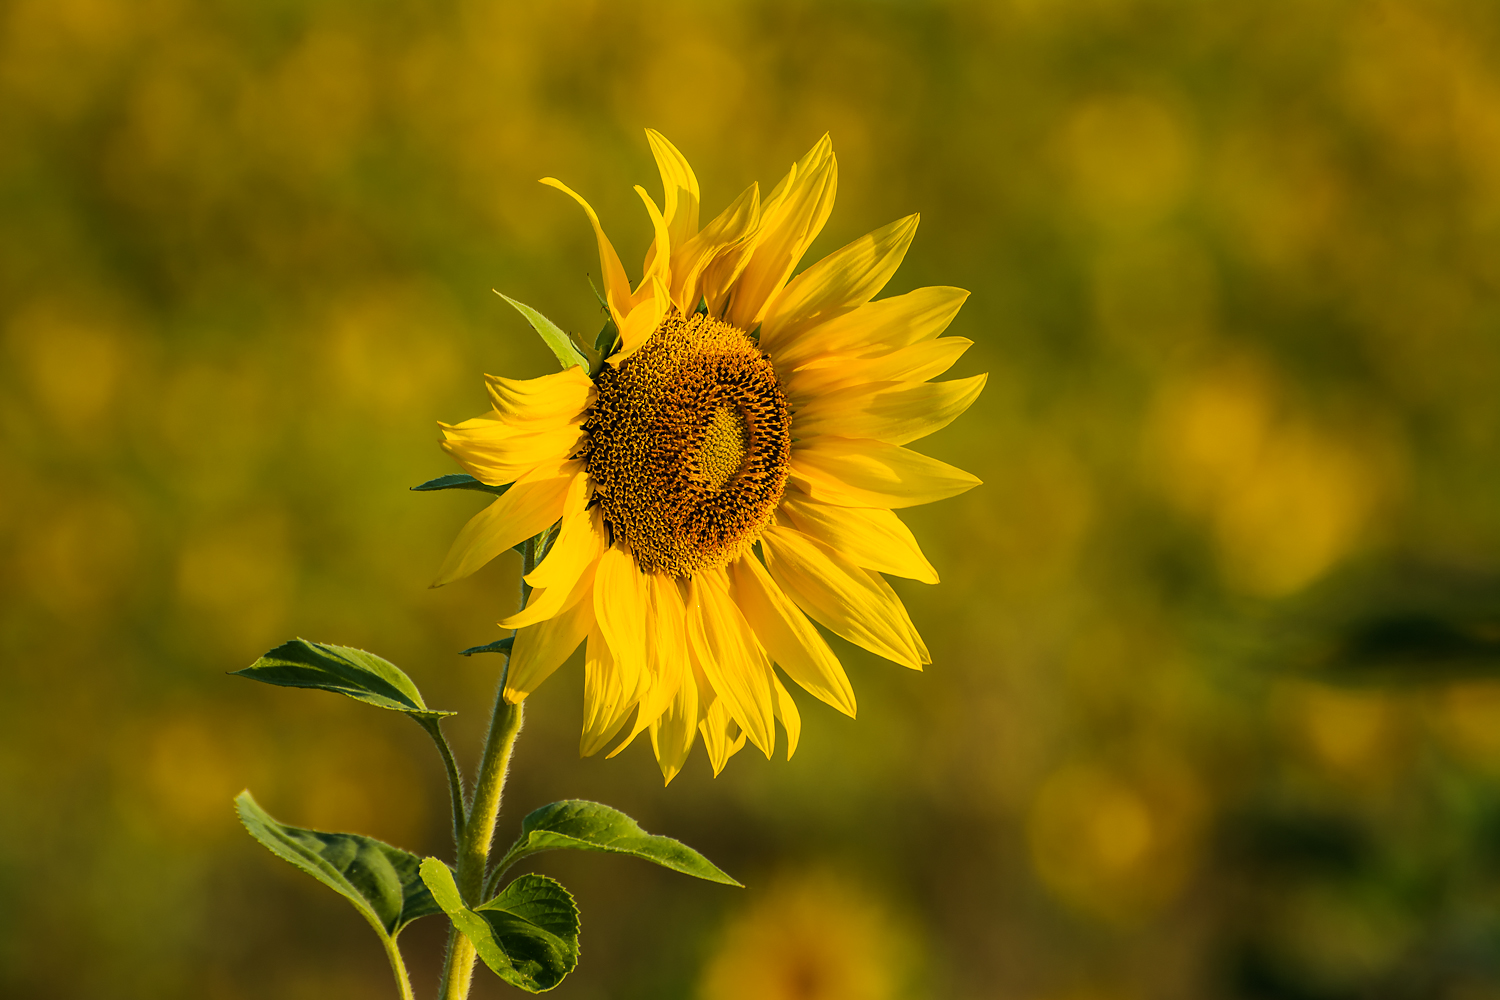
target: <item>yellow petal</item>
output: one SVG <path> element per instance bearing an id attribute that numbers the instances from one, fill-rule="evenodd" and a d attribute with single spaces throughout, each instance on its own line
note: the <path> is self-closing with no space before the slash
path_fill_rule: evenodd
<path id="1" fill-rule="evenodd" d="M 544 621 L 520 629 L 516 635 L 506 676 L 505 700 L 513 704 L 521 702 L 566 661 L 594 626 L 592 591 L 592 575 L 591 571 L 575 588 L 560 612 Z"/>
<path id="2" fill-rule="evenodd" d="M 646 134 L 663 183 L 664 195 L 664 217 L 668 227 L 673 255 L 672 267 L 677 268 L 677 250 L 697 233 L 700 202 L 699 185 L 691 166 L 678 149 L 655 129 L 647 129 Z"/>
<path id="3" fill-rule="evenodd" d="M 766 305 L 779 293 L 809 245 L 817 235 L 831 210 L 837 186 L 837 159 L 830 152 L 804 173 L 800 167 L 793 171 L 781 196 L 774 195 L 764 208 L 750 259 L 731 291 L 726 321 L 744 330 L 753 330 L 761 321 Z"/>
<path id="4" fill-rule="evenodd" d="M 569 487 L 577 476 L 582 474 L 583 462 L 578 462 L 543 470 L 522 479 L 468 522 L 455 540 L 432 586 L 437 587 L 469 575 L 498 555 L 523 540 L 537 534 L 559 519 Z"/>
<path id="5" fill-rule="evenodd" d="M 650 724 L 650 737 L 653 749 L 666 784 L 670 782 L 683 767 L 695 741 L 701 716 L 699 702 L 699 687 L 690 677 L 679 685 L 676 693 L 664 712 Z"/>
<path id="6" fill-rule="evenodd" d="M 878 508 L 852 508 L 825 504 L 788 493 L 778 510 L 788 515 L 796 528 L 842 554 L 860 567 L 933 584 L 939 583 L 936 571 L 922 553 L 913 535 L 892 510 Z"/>
<path id="7" fill-rule="evenodd" d="M 711 315 L 722 317 L 732 285 L 748 263 L 754 247 L 753 237 L 760 221 L 759 187 L 753 182 L 741 195 L 682 249 L 683 264 L 674 264 L 673 299 L 685 314 L 695 309 L 700 297 L 705 300 Z"/>
<path id="8" fill-rule="evenodd" d="M 794 529 L 772 526 L 765 529 L 761 540 L 771 578 L 813 619 L 853 643 L 900 664 L 916 669 L 931 661 L 900 600 L 878 575 L 867 572 L 830 548 Z"/>
<path id="9" fill-rule="evenodd" d="M 634 702 L 631 692 L 627 690 L 608 643 L 596 621 L 589 633 L 585 656 L 585 683 L 584 688 L 585 722 L 580 741 L 580 754 L 585 757 L 593 755 L 618 733 L 627 719 Z"/>
<path id="10" fill-rule="evenodd" d="M 786 596 L 753 554 L 747 553 L 729 566 L 733 598 L 750 626 L 773 660 L 799 685 L 816 697 L 851 717 L 856 714 L 856 700 L 847 675 L 826 641 L 807 618 Z"/>
<path id="11" fill-rule="evenodd" d="M 760 342 L 763 349 L 774 353 L 777 345 L 788 341 L 810 327 L 847 313 L 868 302 L 884 287 L 901 263 L 915 233 L 919 218 L 915 214 L 899 220 L 856 240 L 812 265 L 792 280 L 768 306 L 762 324 Z"/>
<path id="12" fill-rule="evenodd" d="M 792 480 L 814 499 L 844 506 L 898 508 L 915 506 L 957 495 L 980 484 L 980 480 L 963 470 L 902 447 L 877 441 L 827 437 L 815 437 L 794 443 L 789 464 Z"/>
<path id="13" fill-rule="evenodd" d="M 471 475 L 489 485 L 504 485 L 526 476 L 541 466 L 555 466 L 569 459 L 585 440 L 581 420 L 540 433 L 518 434 L 513 424 L 486 418 L 475 418 L 458 425 L 441 425 L 445 439 L 440 445 Z"/>
<path id="14" fill-rule="evenodd" d="M 639 571 L 631 554 L 618 544 L 605 549 L 598 561 L 594 585 L 595 613 L 603 638 L 607 643 L 624 692 L 634 702 L 648 681 L 647 639 L 650 605 L 645 579 Z"/>
<path id="15" fill-rule="evenodd" d="M 642 288 L 653 279 L 662 281 L 664 288 L 669 277 L 668 269 L 671 256 L 671 247 L 669 230 L 661 212 L 643 187 L 636 185 L 634 189 L 644 204 L 652 223 L 654 238 L 648 252 L 643 272 Z"/>
<path id="16" fill-rule="evenodd" d="M 607 359 L 610 364 L 617 366 L 645 345 L 658 327 L 671 305 L 669 293 L 662 274 L 651 274 L 643 285 L 642 294 L 638 295 L 639 302 L 633 305 L 629 313 L 618 325 L 620 336 L 620 350 Z"/>
<path id="17" fill-rule="evenodd" d="M 564 505 L 564 512 L 557 537 L 542 563 L 524 579 L 533 588 L 525 608 L 499 623 L 500 627 L 518 629 L 550 618 L 573 601 L 587 574 L 591 583 L 593 569 L 607 542 L 598 511 L 584 509 L 590 487 L 586 475 L 575 479 Z"/>
<path id="18" fill-rule="evenodd" d="M 544 421 L 562 423 L 573 419 L 582 413 L 593 401 L 595 394 L 594 384 L 585 371 L 576 365 L 562 371 L 533 379 L 519 380 L 489 375 L 484 376 L 498 418 L 516 421 Z"/>
<path id="19" fill-rule="evenodd" d="M 800 438 L 828 435 L 873 439 L 899 445 L 924 437 L 948 425 L 974 403 L 987 380 L 987 375 L 981 374 L 969 378 L 939 383 L 911 382 L 881 382 L 835 390 L 817 397 L 793 415 L 793 433 Z"/>
<path id="20" fill-rule="evenodd" d="M 621 325 L 624 317 L 629 311 L 630 289 L 629 282 L 619 257 L 605 233 L 596 213 L 584 198 L 555 178 L 542 178 L 541 183 L 556 188 L 575 200 L 585 211 L 594 229 L 597 240 L 604 280 L 606 300 L 610 308 L 617 326 Z"/>
<path id="21" fill-rule="evenodd" d="M 699 728 L 715 776 L 721 773 L 731 753 L 730 747 L 733 742 L 728 730 L 738 728 L 725 708 L 722 699 L 713 699 L 704 713 Z M 704 696 L 700 688 L 700 699 Z"/>
<path id="22" fill-rule="evenodd" d="M 792 406 L 802 406 L 824 393 L 854 385 L 886 381 L 922 382 L 945 372 L 973 345 L 972 341 L 959 337 L 943 337 L 902 348 L 885 355 L 871 358 L 857 358 L 847 355 L 824 356 L 806 364 L 789 374 L 781 374 L 781 383 Z"/>
<path id="23" fill-rule="evenodd" d="M 646 620 L 646 648 L 648 673 L 638 698 L 638 711 L 634 729 L 622 744 L 610 753 L 611 758 L 670 708 L 689 674 L 686 628 L 686 614 L 681 593 L 675 578 L 660 574 L 639 573 L 648 599 L 648 612 Z"/>
<path id="24" fill-rule="evenodd" d="M 809 361 L 828 354 L 845 354 L 862 357 L 891 351 L 937 337 L 947 328 L 970 293 L 962 289 L 931 285 L 897 296 L 869 302 L 851 312 L 809 329 L 779 347 L 774 358 L 779 370 L 790 371 Z"/>
<path id="25" fill-rule="evenodd" d="M 787 735 L 788 744 L 787 759 L 791 759 L 799 742 L 801 721 L 799 712 L 789 693 L 774 672 L 772 677 L 776 719 L 780 720 Z"/>
<path id="26" fill-rule="evenodd" d="M 769 665 L 761 654 L 758 643 L 735 603 L 729 596 L 724 571 L 696 573 L 690 584 L 688 599 L 688 637 L 696 656 L 716 694 L 753 743 L 770 757 L 774 744 L 774 706 L 771 690 Z"/>

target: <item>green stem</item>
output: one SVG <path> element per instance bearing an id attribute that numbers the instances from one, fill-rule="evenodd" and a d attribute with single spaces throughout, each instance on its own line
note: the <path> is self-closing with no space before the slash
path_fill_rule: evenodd
<path id="1" fill-rule="evenodd" d="M 466 820 L 466 805 L 461 773 L 448 743 L 441 730 L 441 719 L 437 717 L 412 715 L 411 717 L 429 734 L 441 755 L 444 763 L 449 785 L 452 814 L 453 833 L 456 845 L 461 841 Z"/>
<path id="2" fill-rule="evenodd" d="M 382 932 L 380 936 L 390 962 L 400 990 L 401 1000 L 415 1000 L 415 995 L 400 951 L 395 938 Z"/>
<path id="3" fill-rule="evenodd" d="M 505 696 L 511 653 L 507 651 L 472 797 L 457 845 L 456 883 L 463 900 L 470 908 L 482 902 L 488 858 L 512 750 L 523 721 L 523 705 L 506 703 Z M 472 942 L 450 924 L 447 953 L 442 976 L 441 1000 L 467 1000 L 476 957 Z M 521 589 L 521 607 L 525 607 L 531 591 L 523 578 L 537 566 L 537 539 L 530 539 L 525 544 Z"/>

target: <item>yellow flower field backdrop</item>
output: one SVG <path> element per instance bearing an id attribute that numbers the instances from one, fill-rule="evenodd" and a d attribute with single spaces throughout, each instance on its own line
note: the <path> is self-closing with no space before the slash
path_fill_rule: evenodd
<path id="1" fill-rule="evenodd" d="M 841 163 L 838 205 L 807 261 L 911 211 L 923 214 L 916 242 L 886 294 L 942 283 L 973 291 L 949 333 L 976 341 L 952 375 L 991 374 L 974 409 L 922 448 L 983 478 L 984 487 L 907 514 L 943 583 L 895 582 L 935 661 L 918 675 L 833 639 L 860 696 L 857 722 L 803 697 L 803 741 L 791 763 L 747 751 L 716 780 L 700 748 L 668 789 L 644 744 L 613 760 L 577 758 L 582 678 L 575 659 L 532 698 L 500 831 L 554 797 L 601 798 L 705 853 L 749 887 L 733 891 L 587 855 L 543 858 L 580 896 L 583 961 L 558 998 L 753 1000 L 1500 997 L 1500 594 L 1500 9 L 1486 2 L 1022 0 L 800 4 L 11 0 L 0 16 L 0 993 L 19 997 L 292 998 L 393 996 L 378 946 L 347 904 L 266 853 L 238 827 L 230 801 L 243 786 L 287 823 L 364 831 L 424 854 L 441 852 L 448 816 L 440 769 L 416 726 L 329 695 L 264 688 L 225 675 L 293 635 L 370 649 L 401 665 L 453 720 L 460 753 L 474 754 L 501 659 L 455 653 L 493 639 L 517 603 L 514 554 L 449 587 L 427 590 L 450 540 L 483 499 L 406 490 L 454 468 L 436 429 L 484 407 L 480 372 L 531 379 L 556 361 L 493 287 L 592 337 L 604 321 L 587 281 L 599 262 L 582 213 L 537 178 L 561 176 L 598 209 L 634 279 L 651 232 L 631 184 L 657 189 L 643 128 L 659 128 L 692 161 L 710 204 L 777 177 L 826 130 Z M 437 976 L 443 928 L 429 919 L 406 933 L 419 992 Z"/>

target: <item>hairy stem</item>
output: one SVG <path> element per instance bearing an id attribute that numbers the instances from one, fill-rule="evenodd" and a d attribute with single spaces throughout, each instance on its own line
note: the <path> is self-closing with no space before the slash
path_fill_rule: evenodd
<path id="1" fill-rule="evenodd" d="M 506 703 L 505 696 L 511 653 L 507 651 L 505 667 L 502 671 L 472 797 L 457 845 L 456 883 L 463 901 L 471 907 L 482 902 L 488 858 L 512 750 L 523 721 L 523 705 Z M 465 1000 L 469 992 L 476 954 L 470 941 L 450 924 L 447 955 L 443 971 L 441 1000 Z M 525 542 L 521 591 L 521 607 L 525 606 L 531 591 L 523 577 L 535 568 L 538 557 L 537 538 Z"/>

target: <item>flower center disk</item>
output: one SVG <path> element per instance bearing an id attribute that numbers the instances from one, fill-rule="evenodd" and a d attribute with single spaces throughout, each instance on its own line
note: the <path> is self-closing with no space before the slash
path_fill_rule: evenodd
<path id="1" fill-rule="evenodd" d="M 604 519 L 615 541 L 627 544 L 642 571 L 685 577 L 696 571 L 723 565 L 744 552 L 770 521 L 785 489 L 790 448 L 790 422 L 786 401 L 770 362 L 741 330 L 701 314 L 684 317 L 673 310 L 641 349 L 618 367 L 607 366 L 594 378 L 599 397 L 584 426 L 589 436 L 584 456 Z"/>

